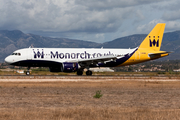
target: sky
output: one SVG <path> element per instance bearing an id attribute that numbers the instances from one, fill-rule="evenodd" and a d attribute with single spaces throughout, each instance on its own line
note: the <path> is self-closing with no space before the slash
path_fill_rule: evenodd
<path id="1" fill-rule="evenodd" d="M 25 33 L 29 33 L 56 38 L 66 38 L 82 40 L 95 42 L 102 43 L 113 40 L 117 38 L 123 37 L 135 34 L 148 34 L 153 28 L 157 23 L 166 23 L 166 27 L 165 32 L 172 32 L 180 29 L 180 0 L 0 0 L 0 30 L 20 30 Z"/>

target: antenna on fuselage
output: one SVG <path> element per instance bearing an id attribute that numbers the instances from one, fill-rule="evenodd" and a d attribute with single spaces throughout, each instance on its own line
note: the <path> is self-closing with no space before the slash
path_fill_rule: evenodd
<path id="1" fill-rule="evenodd" d="M 33 48 L 33 44 L 30 44 L 32 45 L 28 48 Z"/>

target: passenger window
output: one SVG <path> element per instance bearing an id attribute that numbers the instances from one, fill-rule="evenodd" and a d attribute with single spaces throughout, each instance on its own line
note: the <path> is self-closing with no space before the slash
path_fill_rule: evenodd
<path id="1" fill-rule="evenodd" d="M 19 56 L 22 54 L 18 53 Z"/>
<path id="2" fill-rule="evenodd" d="M 17 53 L 14 54 L 17 55 Z"/>

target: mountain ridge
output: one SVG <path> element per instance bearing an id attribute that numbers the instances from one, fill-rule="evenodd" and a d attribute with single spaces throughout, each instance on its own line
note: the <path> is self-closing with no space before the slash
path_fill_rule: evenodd
<path id="1" fill-rule="evenodd" d="M 118 38 L 114 40 L 103 43 L 90 42 L 88 41 L 72 39 L 64 38 L 58 38 L 44 37 L 42 36 L 29 33 L 30 34 L 26 34 L 19 30 L 11 30 L 13 31 L 5 30 L 0 30 L 0 61 L 4 63 L 4 58 L 10 54 L 14 51 L 18 49 L 24 48 L 28 48 L 30 46 L 45 48 L 94 48 L 102 48 L 100 47 L 107 48 L 133 48 L 138 47 L 148 34 L 136 34 L 124 37 Z M 168 51 L 174 51 L 174 53 L 170 54 L 171 55 L 162 59 L 163 60 L 171 59 L 170 60 L 180 59 L 180 31 L 176 31 L 172 32 L 164 33 L 163 42 L 162 40 L 161 50 Z"/>

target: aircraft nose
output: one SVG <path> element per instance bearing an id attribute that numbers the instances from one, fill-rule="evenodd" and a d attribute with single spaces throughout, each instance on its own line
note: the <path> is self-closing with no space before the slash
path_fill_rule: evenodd
<path id="1" fill-rule="evenodd" d="M 13 63 L 12 62 L 11 58 L 9 57 L 11 56 L 9 56 L 5 58 L 5 62 L 9 64 Z"/>

